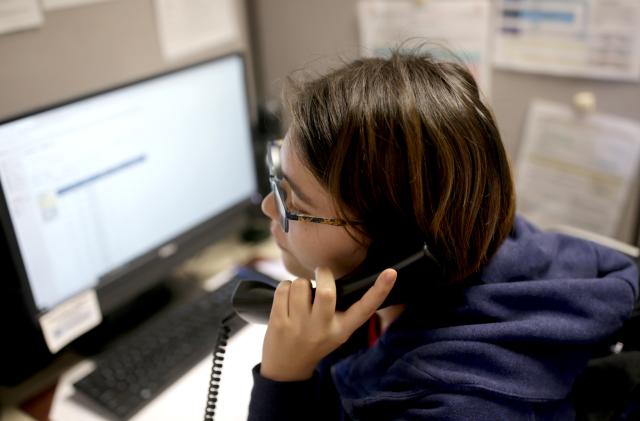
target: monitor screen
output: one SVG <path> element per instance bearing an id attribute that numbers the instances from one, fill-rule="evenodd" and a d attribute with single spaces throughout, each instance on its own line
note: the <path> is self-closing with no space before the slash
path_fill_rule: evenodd
<path id="1" fill-rule="evenodd" d="M 84 290 L 105 288 L 114 283 L 120 299 L 142 290 L 155 281 L 163 267 L 159 261 L 168 259 L 223 227 L 232 213 L 245 210 L 257 188 L 242 55 L 231 55 L 135 83 L 9 121 L 0 125 L 0 179 L 3 200 L 2 217 L 5 229 L 10 235 L 20 272 L 28 284 L 36 313 L 42 313 Z M 107 308 L 117 300 L 107 297 L 100 304 Z"/>

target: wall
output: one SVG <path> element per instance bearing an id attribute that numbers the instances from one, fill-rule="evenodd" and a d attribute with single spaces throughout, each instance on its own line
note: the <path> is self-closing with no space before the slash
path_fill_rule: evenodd
<path id="1" fill-rule="evenodd" d="M 310 0 L 249 0 L 248 5 L 254 31 L 254 43 L 257 53 L 257 78 L 258 94 L 262 101 L 279 97 L 283 79 L 287 74 L 302 69 L 319 73 L 337 63 L 336 56 L 355 57 L 358 53 L 358 31 L 356 11 L 357 0 L 325 0 L 321 2 Z M 585 90 L 593 91 L 597 100 L 597 110 L 640 121 L 640 83 L 613 82 L 574 78 L 564 78 L 494 70 L 492 76 L 491 102 L 507 149 L 512 157 L 517 156 L 520 134 L 529 102 L 533 98 L 541 98 L 570 104 L 575 93 Z M 628 242 L 635 242 L 636 221 L 638 213 L 637 197 L 631 197 L 627 209 L 627 214 L 617 237 Z"/>

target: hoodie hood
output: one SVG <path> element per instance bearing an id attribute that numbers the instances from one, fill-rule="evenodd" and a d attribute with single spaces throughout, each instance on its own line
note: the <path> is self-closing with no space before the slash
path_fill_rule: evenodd
<path id="1" fill-rule="evenodd" d="M 638 294 L 638 273 L 635 264 L 622 254 L 596 244 L 564 235 L 543 232 L 518 217 L 511 233 L 487 266 L 466 286 L 437 297 L 425 297 L 424 303 L 410 306 L 388 329 L 373 347 L 338 362 L 333 368 L 333 377 L 345 411 L 353 415 L 360 408 L 373 405 L 406 405 L 407 401 L 436 392 L 491 394 L 497 398 L 530 402 L 558 401 L 566 399 L 577 376 L 585 367 L 595 345 L 600 344 L 618 330 L 631 312 Z"/>

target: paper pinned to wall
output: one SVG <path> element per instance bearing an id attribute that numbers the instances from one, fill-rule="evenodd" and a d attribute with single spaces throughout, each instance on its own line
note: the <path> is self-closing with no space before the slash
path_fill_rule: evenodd
<path id="1" fill-rule="evenodd" d="M 616 238 L 624 212 L 632 194 L 636 194 L 640 164 L 640 124 L 634 121 L 599 113 L 580 115 L 569 106 L 538 100 L 532 103 L 528 115 L 517 166 L 517 210 L 544 228 L 555 225 L 568 225 L 611 237 Z"/>
<path id="2" fill-rule="evenodd" d="M 411 48 L 422 42 L 427 42 L 426 47 L 434 46 L 434 53 L 443 54 L 436 47 L 443 46 L 451 50 L 457 56 L 462 58 L 474 76 L 481 90 L 488 95 L 490 91 L 490 62 L 491 6 L 489 0 L 433 0 L 427 1 L 405 0 L 390 1 L 378 0 L 363 0 L 358 3 L 357 8 L 362 56 L 386 56 L 390 48 L 397 47 L 404 41 L 411 40 L 407 46 Z"/>
<path id="3" fill-rule="evenodd" d="M 165 57 L 170 60 L 178 59 L 238 39 L 240 35 L 239 20 L 236 9 L 236 2 L 232 0 L 155 0 L 156 19 L 162 51 Z"/>
<path id="4" fill-rule="evenodd" d="M 500 68 L 565 76 L 575 76 L 616 80 L 640 80 L 640 1 L 636 0 L 499 0 L 497 7 L 495 50 L 495 65 Z"/>
<path id="5" fill-rule="evenodd" d="M 2 0 L 0 3 L 0 34 L 8 33 L 41 26 L 44 20 L 39 4 L 37 0 Z"/>
<path id="6" fill-rule="evenodd" d="M 51 11 L 82 6 L 89 4 L 105 2 L 110 0 L 41 0 L 43 9 L 46 11 Z"/>

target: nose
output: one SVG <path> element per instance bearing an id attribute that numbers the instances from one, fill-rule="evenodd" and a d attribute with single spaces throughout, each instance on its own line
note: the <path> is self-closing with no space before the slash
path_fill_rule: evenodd
<path id="1" fill-rule="evenodd" d="M 261 209 L 264 214 L 272 220 L 277 220 L 278 216 L 276 207 L 275 202 L 274 194 L 275 193 L 271 192 L 266 195 L 261 203 Z"/>

